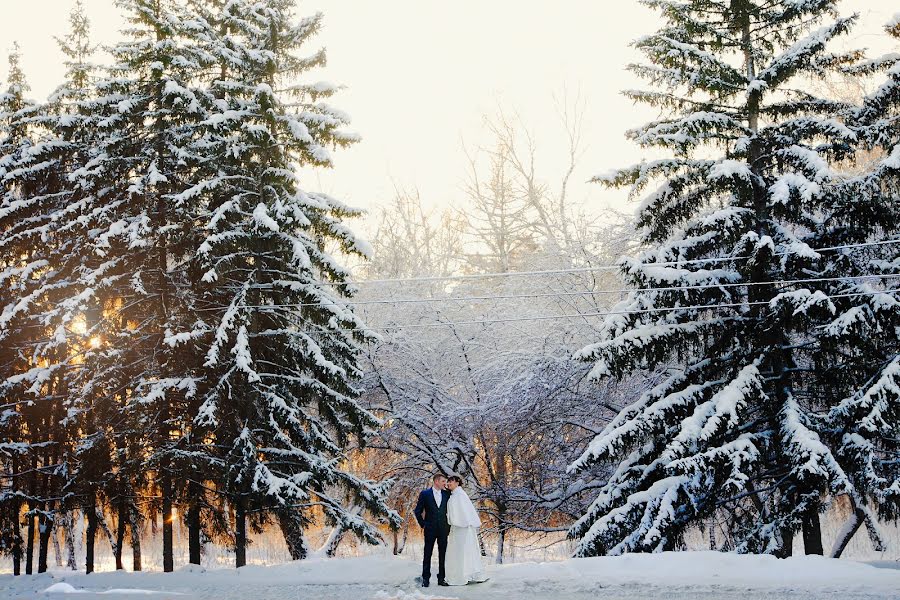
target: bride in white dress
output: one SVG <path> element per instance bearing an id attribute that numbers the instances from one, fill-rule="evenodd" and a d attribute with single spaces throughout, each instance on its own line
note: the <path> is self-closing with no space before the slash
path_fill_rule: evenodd
<path id="1" fill-rule="evenodd" d="M 446 554 L 446 582 L 450 585 L 465 585 L 471 582 L 482 582 L 487 580 L 482 569 L 480 546 L 478 540 L 478 529 L 481 525 L 480 518 L 473 504 L 465 491 L 461 486 L 461 478 L 452 475 L 448 481 L 447 486 L 451 493 L 447 508 L 448 521 L 451 526 Z"/>

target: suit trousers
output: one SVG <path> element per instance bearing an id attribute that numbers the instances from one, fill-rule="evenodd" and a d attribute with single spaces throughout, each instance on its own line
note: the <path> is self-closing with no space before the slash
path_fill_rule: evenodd
<path id="1" fill-rule="evenodd" d="M 433 528 L 427 527 L 424 531 L 424 540 L 423 565 L 422 578 L 424 582 L 429 582 L 431 574 L 431 565 L 434 546 L 436 541 L 438 548 L 438 560 L 439 564 L 438 573 L 438 581 L 445 581 L 445 559 L 448 540 L 448 536 L 446 531 L 441 531 L 440 528 Z"/>

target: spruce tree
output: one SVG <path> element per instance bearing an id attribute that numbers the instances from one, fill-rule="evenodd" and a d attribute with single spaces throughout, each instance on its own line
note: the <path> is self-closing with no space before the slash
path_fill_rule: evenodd
<path id="1" fill-rule="evenodd" d="M 22 539 L 20 522 L 23 505 L 27 502 L 29 511 L 34 498 L 36 481 L 34 477 L 24 478 L 21 473 L 30 471 L 32 450 L 25 427 L 26 413 L 35 414 L 25 403 L 18 386 L 10 386 L 7 381 L 28 368 L 28 359 L 20 353 L 27 330 L 20 327 L 13 327 L 10 322 L 29 278 L 31 262 L 23 252 L 27 252 L 16 235 L 21 226 L 11 216 L 27 202 L 23 198 L 26 194 L 12 177 L 31 144 L 28 119 L 34 109 L 34 103 L 27 99 L 28 86 L 20 66 L 19 44 L 15 44 L 9 57 L 8 85 L 0 95 L 0 200 L 0 223 L 3 233 L 0 243 L 0 336 L 0 401 L 0 428 L 4 440 L 0 448 L 3 465 L 3 478 L 0 486 L 0 513 L 4 518 L 3 550 L 12 555 L 14 574 L 20 574 L 23 553 L 27 553 L 26 572 L 32 571 L 34 524 L 33 514 L 28 511 L 28 544 Z"/>
<path id="2" fill-rule="evenodd" d="M 83 320 L 88 342 L 72 380 L 72 399 L 84 436 L 76 460 L 77 496 L 83 499 L 88 525 L 87 538 L 89 553 L 101 514 L 100 502 L 112 502 L 120 520 L 128 516 L 136 536 L 132 494 L 144 479 L 157 498 L 163 536 L 163 570 L 173 570 L 173 516 L 184 474 L 176 445 L 184 426 L 182 405 L 195 389 L 195 381 L 184 375 L 177 353 L 164 341 L 167 331 L 180 329 L 190 296 L 182 261 L 194 226 L 183 204 L 173 196 L 188 187 L 195 166 L 189 152 L 204 112 L 191 83 L 201 65 L 191 49 L 189 21 L 180 4 L 169 0 L 121 0 L 117 2 L 130 24 L 125 40 L 111 50 L 114 62 L 83 107 L 90 114 L 93 133 L 88 160 L 72 174 L 71 181 L 85 191 L 77 207 L 77 225 L 68 232 L 87 260 L 79 268 L 79 280 L 74 293 L 62 302 L 61 321 Z"/>
<path id="3" fill-rule="evenodd" d="M 855 299 L 844 301 L 823 333 L 827 340 L 816 356 L 816 366 L 827 374 L 827 391 L 836 401 L 824 420 L 840 462 L 853 481 L 857 493 L 850 497 L 853 514 L 843 536 L 837 540 L 831 555 L 839 556 L 857 529 L 865 523 L 876 547 L 881 545 L 873 517 L 894 521 L 900 518 L 900 469 L 894 457 L 900 452 L 900 312 L 900 301 L 883 286 L 866 280 L 855 282 L 853 289 L 868 293 Z M 831 207 L 830 217 L 839 236 L 832 236 L 823 243 L 832 243 L 836 240 L 863 241 L 879 235 L 886 240 L 900 240 L 900 132 L 897 126 L 900 104 L 900 58 L 894 53 L 859 64 L 851 72 L 864 75 L 886 72 L 887 77 L 856 111 L 853 122 L 870 156 L 875 157 L 860 176 L 851 179 L 846 183 L 851 201 Z M 900 244 L 888 243 L 848 257 L 834 267 L 844 273 L 877 275 L 895 290 L 900 271 Z M 900 12 L 884 27 L 890 36 L 900 39 L 900 17 Z"/>
<path id="4" fill-rule="evenodd" d="M 66 514 L 61 520 L 72 526 L 70 511 L 81 508 L 89 521 L 88 551 L 91 555 L 96 511 L 85 499 L 94 495 L 91 486 L 85 484 L 80 466 L 91 463 L 93 468 L 107 470 L 108 460 L 93 461 L 99 454 L 90 452 L 95 440 L 84 426 L 91 424 L 84 405 L 72 401 L 72 384 L 90 344 L 86 315 L 71 306 L 85 288 L 81 279 L 90 252 L 82 229 L 85 200 L 91 196 L 75 176 L 88 163 L 92 146 L 91 123 L 86 104 L 91 94 L 91 77 L 89 27 L 82 4 L 77 2 L 70 16 L 70 33 L 58 42 L 67 59 L 65 82 L 52 93 L 48 101 L 34 107 L 27 122 L 35 142 L 23 153 L 10 177 L 21 198 L 14 211 L 3 213 L 12 225 L 4 228 L 7 241 L 15 240 L 26 248 L 32 262 L 38 266 L 20 289 L 18 302 L 2 317 L 6 330 L 25 330 L 33 332 L 19 351 L 28 358 L 26 370 L 4 380 L 2 388 L 21 395 L 32 405 L 38 405 L 43 421 L 30 424 L 29 431 L 40 431 L 45 437 L 40 446 L 45 450 L 43 476 L 54 475 L 46 482 L 55 512 L 45 511 L 41 530 L 39 571 L 46 567 L 46 557 L 55 514 L 60 511 Z M 92 559 L 88 558 L 88 570 L 92 569 Z"/>
<path id="5" fill-rule="evenodd" d="M 57 290 L 62 286 L 79 294 L 84 288 L 80 277 L 84 269 L 91 269 L 91 262 L 84 252 L 91 253 L 90 239 L 85 236 L 78 220 L 73 223 L 70 216 L 78 215 L 84 218 L 83 207 L 91 178 L 78 179 L 92 167 L 91 158 L 100 139 L 94 135 L 96 127 L 93 110 L 97 108 L 94 86 L 98 69 L 90 62 L 96 48 L 90 41 L 90 25 L 81 0 L 77 0 L 70 14 L 70 29 L 65 37 L 56 40 L 66 59 L 66 80 L 51 96 L 48 103 L 47 127 L 55 133 L 57 153 L 48 161 L 49 169 L 62 184 L 56 193 L 66 200 L 58 218 L 55 234 L 59 247 L 55 252 L 59 283 L 54 284 L 55 296 L 66 295 Z M 109 508 L 116 518 L 115 542 L 113 548 L 116 570 L 125 568 L 122 559 L 126 529 L 130 528 L 133 547 L 140 544 L 139 508 L 136 501 L 139 489 L 145 481 L 139 444 L 132 435 L 133 429 L 126 427 L 114 433 L 108 443 L 76 446 L 87 454 L 78 453 L 73 464 L 74 475 L 67 488 L 77 498 L 76 490 L 83 487 L 79 478 L 87 466 L 89 471 L 102 475 L 94 466 L 98 464 L 109 469 L 101 484 L 86 486 L 87 497 L 95 496 L 91 488 L 101 489 Z M 88 335 L 87 329 L 95 325 L 99 316 L 96 310 L 82 316 L 84 334 L 72 340 L 57 340 L 70 348 L 66 353 L 72 355 L 72 348 L 98 346 L 102 338 L 98 335 Z M 89 431 L 96 427 L 96 414 L 81 413 L 80 418 L 71 419 L 74 425 L 83 426 L 87 422 Z M 51 310 L 44 316 L 47 322 L 60 321 L 61 312 Z M 108 413 L 118 427 L 125 423 L 120 412 Z M 140 556 L 137 552 L 133 566 L 134 570 L 141 570 Z"/>
<path id="6" fill-rule="evenodd" d="M 629 187 L 632 196 L 644 195 L 637 216 L 648 251 L 622 261 L 623 276 L 635 289 L 603 325 L 600 340 L 579 352 L 579 357 L 595 362 L 593 377 L 624 377 L 634 370 L 660 370 L 665 375 L 660 384 L 631 401 L 570 468 L 573 472 L 605 459 L 618 463 L 607 485 L 570 533 L 579 539 L 578 556 L 679 548 L 686 530 L 711 518 L 723 518 L 735 550 L 790 555 L 794 533 L 802 529 L 807 553 L 823 553 L 818 515 L 835 496 L 860 494 L 828 439 L 832 432 L 822 419 L 837 402 L 830 389 L 834 375 L 816 368 L 821 351 L 835 353 L 825 331 L 835 318 L 885 297 L 883 285 L 874 264 L 858 258 L 865 249 L 842 247 L 882 239 L 886 233 L 868 203 L 857 204 L 839 165 L 853 153 L 858 134 L 845 122 L 852 107 L 809 92 L 809 81 L 856 62 L 859 53 L 829 51 L 829 41 L 849 31 L 855 19 L 837 17 L 835 1 L 641 0 L 662 14 L 664 26 L 634 44 L 649 60 L 629 67 L 654 88 L 626 93 L 635 100 L 660 109 L 666 116 L 628 133 L 641 146 L 657 149 L 662 157 L 596 178 L 605 185 Z M 879 340 L 871 340 L 877 354 L 886 351 Z M 848 387 L 864 385 L 856 372 Z"/>
<path id="7" fill-rule="evenodd" d="M 33 573 L 37 541 L 37 572 L 46 572 L 50 537 L 66 472 L 62 460 L 69 436 L 65 426 L 59 373 L 47 368 L 47 360 L 40 348 L 48 332 L 36 315 L 47 302 L 47 282 L 53 278 L 54 241 L 50 233 L 54 210 L 58 206 L 59 184 L 48 172 L 45 154 L 53 152 L 56 141 L 43 122 L 44 106 L 24 100 L 27 89 L 16 49 L 10 59 L 10 86 L 4 114 L 8 134 L 3 160 L 3 194 L 0 200 L 0 229 L 3 233 L 2 242 L 4 288 L 8 295 L 0 313 L 0 336 L 7 352 L 0 392 L 7 405 L 16 407 L 7 414 L 12 423 L 17 416 L 19 448 L 11 475 L 16 481 L 20 499 L 26 502 L 26 523 L 25 572 Z"/>
<path id="8" fill-rule="evenodd" d="M 194 326 L 170 336 L 171 344 L 193 347 L 202 360 L 201 402 L 191 427 L 214 440 L 208 448 L 210 469 L 235 512 L 234 535 L 237 567 L 246 563 L 247 522 L 259 523 L 273 513 L 292 535 L 299 535 L 317 512 L 373 544 L 381 536 L 358 512 L 362 507 L 380 518 L 396 518 L 383 502 L 383 486 L 356 477 L 341 465 L 351 438 L 362 443 L 379 422 L 356 402 L 359 344 L 365 340 L 363 324 L 345 302 L 351 292 L 348 272 L 329 250 L 362 255 L 366 249 L 343 222 L 359 213 L 327 195 L 303 190 L 296 166 L 331 167 L 330 146 L 346 146 L 358 138 L 344 130 L 348 117 L 322 101 L 336 91 L 332 85 L 296 83 L 309 70 L 325 63 L 322 50 L 303 57 L 306 42 L 320 29 L 321 15 L 297 20 L 287 0 L 194 2 L 206 22 L 207 53 L 215 57 L 208 92 L 211 108 L 202 142 L 204 157 L 200 180 L 180 197 L 200 211 L 194 217 L 204 238 L 196 249 L 198 303 Z M 303 556 L 302 540 L 293 539 L 294 556 Z"/>
<path id="9" fill-rule="evenodd" d="M 69 175 L 82 164 L 86 155 L 89 125 L 79 104 L 87 98 L 91 68 L 88 62 L 91 50 L 88 40 L 88 24 L 79 1 L 70 15 L 71 30 L 61 46 L 68 59 L 65 83 L 54 92 L 48 101 L 34 106 L 24 122 L 33 141 L 19 156 L 14 169 L 8 171 L 5 183 L 10 194 L 0 215 L 5 243 L 17 247 L 16 253 L 29 275 L 17 281 L 17 302 L 7 306 L 0 321 L 0 328 L 12 344 L 19 343 L 16 352 L 26 360 L 26 369 L 5 379 L 1 387 L 8 393 L 17 394 L 28 404 L 31 417 L 25 419 L 26 429 L 34 439 L 31 444 L 39 449 L 29 462 L 38 466 L 43 498 L 38 502 L 40 521 L 38 572 L 46 570 L 50 538 L 57 515 L 72 510 L 72 503 L 62 502 L 71 486 L 70 458 L 75 447 L 77 419 L 72 418 L 67 404 L 69 375 L 85 341 L 77 332 L 66 332 L 57 318 L 58 302 L 65 299 L 77 282 L 77 267 L 82 263 L 80 248 L 72 245 L 66 229 L 71 227 L 78 201 L 78 189 L 70 184 Z"/>

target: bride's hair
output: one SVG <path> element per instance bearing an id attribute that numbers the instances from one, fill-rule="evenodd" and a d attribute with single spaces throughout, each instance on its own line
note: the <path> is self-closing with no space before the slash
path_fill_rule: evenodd
<path id="1" fill-rule="evenodd" d="M 461 477 L 460 477 L 456 475 L 453 475 L 448 478 L 448 481 L 454 481 L 458 483 L 456 484 L 462 485 L 463 481 L 462 481 Z"/>

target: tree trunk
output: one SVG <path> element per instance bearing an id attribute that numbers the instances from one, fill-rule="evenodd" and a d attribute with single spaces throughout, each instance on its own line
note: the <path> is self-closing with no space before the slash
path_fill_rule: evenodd
<path id="1" fill-rule="evenodd" d="M 792 556 L 793 550 L 793 532 L 789 529 L 784 529 L 781 533 L 781 546 L 775 554 L 776 557 L 781 558 L 788 558 Z"/>
<path id="2" fill-rule="evenodd" d="M 62 567 L 63 565 L 62 554 L 58 534 L 54 533 L 52 536 L 52 540 L 54 551 L 54 555 L 55 563 L 56 567 Z M 59 529 L 58 524 L 54 529 Z"/>
<path id="3" fill-rule="evenodd" d="M 850 541 L 865 522 L 865 512 L 855 504 L 851 497 L 850 502 L 852 512 L 849 519 L 837 536 L 832 550 L 830 554 L 831 558 L 840 558 Z"/>
<path id="4" fill-rule="evenodd" d="M 18 487 L 17 479 L 14 477 L 11 481 L 11 491 L 13 492 L 12 503 L 12 517 L 11 521 L 15 524 L 15 528 L 12 538 L 12 546 L 11 551 L 13 562 L 13 575 L 18 577 L 21 573 L 22 546 L 21 527 L 21 510 L 22 504 L 20 499 L 16 494 Z M 14 454 L 12 460 L 11 471 L 16 474 L 19 470 L 19 463 Z"/>
<path id="5" fill-rule="evenodd" d="M 16 527 L 13 537 L 13 544 L 11 553 L 13 560 L 13 573 L 15 577 L 21 575 L 22 549 L 22 543 L 21 528 L 19 522 L 19 518 L 21 507 L 20 503 L 17 503 L 14 510 Z"/>
<path id="6" fill-rule="evenodd" d="M 410 519 L 407 513 L 407 517 L 403 520 L 402 537 L 400 535 L 400 530 L 393 530 L 393 542 L 394 540 L 393 555 L 399 555 L 403 553 L 408 537 L 409 525 Z"/>
<path id="7" fill-rule="evenodd" d="M 304 537 L 304 532 L 302 519 L 300 513 L 294 510 L 287 511 L 279 511 L 277 515 L 279 526 L 293 561 L 307 558 L 308 550 Z"/>
<path id="8" fill-rule="evenodd" d="M 28 511 L 26 514 L 27 521 L 26 530 L 26 566 L 25 571 L 27 575 L 31 575 L 33 572 L 34 538 L 35 530 L 34 515 L 31 511 L 32 507 L 30 502 L 28 505 Z"/>
<path id="9" fill-rule="evenodd" d="M 174 569 L 173 546 L 173 521 L 174 515 L 172 497 L 172 484 L 170 476 L 164 471 L 162 478 L 162 522 L 163 544 L 163 568 L 164 572 L 172 572 Z"/>
<path id="10" fill-rule="evenodd" d="M 47 572 L 50 537 L 53 531 L 53 520 L 47 514 L 46 509 L 41 512 L 39 519 L 39 544 L 38 567 L 38 573 L 42 573 Z"/>
<path id="11" fill-rule="evenodd" d="M 173 502 L 172 459 L 164 454 L 160 464 L 159 476 L 161 483 L 163 543 L 163 572 L 170 572 L 174 571 L 173 533 L 174 519 Z M 158 239 L 156 256 L 160 290 L 158 307 L 160 311 L 159 317 L 164 323 L 169 317 L 169 289 L 167 273 L 169 257 L 167 244 L 168 238 L 164 233 Z M 162 398 L 160 427 L 158 431 L 159 441 L 164 453 L 170 441 L 171 426 L 169 420 L 173 417 L 170 397 L 166 396 Z M 168 201 L 162 189 L 157 189 L 155 195 L 155 214 L 151 218 L 155 218 L 157 226 L 169 226 L 168 213 Z M 155 124 L 154 137 L 155 156 L 160 162 L 168 161 L 167 148 L 162 134 L 163 120 L 157 120 Z M 159 43 L 169 38 L 167 33 L 157 28 L 155 37 Z M 158 96 L 156 100 L 163 102 L 164 98 Z M 155 9 L 161 10 L 158 2 Z M 160 86 L 157 93 L 163 94 Z"/>
<path id="12" fill-rule="evenodd" d="M 401 544 L 399 548 L 399 553 L 402 553 L 405 548 L 407 542 L 409 537 L 410 523 L 410 519 L 408 518 L 404 520 L 403 532 L 401 540 Z"/>
<path id="13" fill-rule="evenodd" d="M 187 519 L 189 550 L 189 563 L 199 565 L 201 564 L 201 523 L 200 504 L 197 496 L 192 496 L 193 501 L 188 510 Z"/>
<path id="14" fill-rule="evenodd" d="M 235 553 L 236 567 L 239 568 L 246 565 L 246 545 L 247 541 L 246 522 L 246 511 L 242 500 L 238 500 L 235 509 Z"/>
<path id="15" fill-rule="evenodd" d="M 864 519 L 864 523 L 866 526 L 874 551 L 879 552 L 884 552 L 887 548 L 887 544 L 876 523 L 869 514 L 865 514 Z"/>
<path id="16" fill-rule="evenodd" d="M 13 573 L 15 577 L 21 575 L 21 561 L 22 557 L 21 542 L 15 548 L 14 546 L 12 554 L 13 558 Z"/>
<path id="17" fill-rule="evenodd" d="M 131 505 L 129 511 L 129 526 L 131 537 L 131 544 L 133 556 L 133 571 L 138 572 L 142 570 L 141 534 L 140 520 L 140 516 L 135 506 Z"/>
<path id="18" fill-rule="evenodd" d="M 804 550 L 806 555 L 824 555 L 821 527 L 819 514 L 816 509 L 804 516 L 802 527 L 803 531 Z"/>
<path id="19" fill-rule="evenodd" d="M 40 505 L 40 512 L 38 520 L 39 528 L 38 573 L 42 573 L 47 572 L 50 536 L 54 529 L 54 521 L 51 515 L 52 511 L 52 504 L 45 499 L 50 498 L 50 477 L 46 472 L 42 476 L 42 496 L 43 500 Z M 43 464 L 46 468 L 50 465 L 55 464 L 56 458 L 49 453 L 45 453 L 43 457 Z"/>
<path id="20" fill-rule="evenodd" d="M 87 522 L 85 534 L 86 539 L 85 544 L 86 568 L 85 570 L 88 575 L 94 571 L 94 560 L 95 542 L 97 530 L 97 515 L 95 506 L 93 503 L 85 507 L 85 517 Z"/>
<path id="21" fill-rule="evenodd" d="M 496 564 L 503 564 L 504 558 L 505 539 L 507 530 L 506 519 L 508 510 L 505 501 L 494 501 L 497 508 L 497 529 L 498 535 L 496 559 L 495 560 Z M 505 480 L 505 472 L 503 476 Z"/>
<path id="22" fill-rule="evenodd" d="M 318 552 L 318 554 L 323 554 L 329 557 L 333 557 L 335 554 L 345 533 L 345 529 L 341 523 L 338 523 L 332 530 L 325 542 Z M 353 516 L 360 514 L 362 511 L 362 506 L 353 506 L 349 512 Z"/>
<path id="23" fill-rule="evenodd" d="M 123 562 L 122 558 L 123 554 L 125 533 L 126 533 L 127 514 L 127 507 L 124 502 L 120 502 L 118 508 L 115 549 L 114 550 L 115 566 L 116 570 L 124 570 Z"/>
<path id="24" fill-rule="evenodd" d="M 117 550 L 116 540 L 106 520 L 103 512 L 99 510 L 96 511 L 97 519 L 97 524 L 106 536 L 114 556 Z"/>
<path id="25" fill-rule="evenodd" d="M 344 527 L 338 523 L 332 530 L 322 547 L 321 551 L 328 557 L 334 557 L 339 546 L 343 538 L 345 531 Z"/>
<path id="26" fill-rule="evenodd" d="M 64 536 L 67 553 L 67 567 L 74 571 L 77 570 L 77 563 L 75 553 L 74 519 L 71 511 L 67 511 L 63 517 L 63 524 Z"/>

